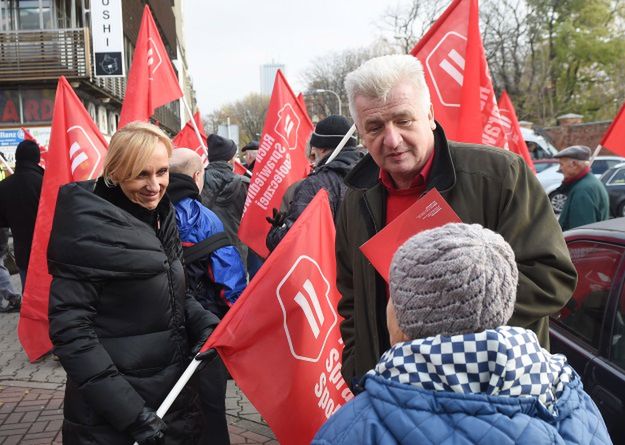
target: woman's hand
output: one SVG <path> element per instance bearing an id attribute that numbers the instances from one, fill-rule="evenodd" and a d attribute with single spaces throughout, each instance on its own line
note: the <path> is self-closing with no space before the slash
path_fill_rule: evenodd
<path id="1" fill-rule="evenodd" d="M 145 406 L 134 422 L 128 427 L 127 431 L 139 445 L 156 445 L 161 443 L 165 432 L 167 430 L 167 426 L 163 420 L 151 409 Z"/>

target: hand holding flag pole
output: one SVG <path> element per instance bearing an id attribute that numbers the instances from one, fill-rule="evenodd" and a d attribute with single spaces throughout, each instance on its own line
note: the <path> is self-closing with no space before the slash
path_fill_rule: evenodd
<path id="1" fill-rule="evenodd" d="M 190 363 L 169 393 L 156 411 L 156 415 L 162 419 L 168 411 L 177 397 L 193 375 L 199 366 L 204 361 L 210 361 L 216 356 L 216 352 L 213 348 L 207 351 L 198 353 Z M 138 445 L 138 443 L 134 441 L 134 445 Z"/>
<path id="2" fill-rule="evenodd" d="M 5 168 L 9 173 L 9 174 L 13 174 L 14 172 L 12 168 L 10 167 L 6 161 L 3 156 L 0 156 L 0 160 L 2 164 L 3 164 Z"/>

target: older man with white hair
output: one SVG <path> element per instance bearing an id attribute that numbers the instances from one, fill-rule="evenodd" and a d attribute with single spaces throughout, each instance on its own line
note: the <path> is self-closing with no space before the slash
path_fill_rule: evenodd
<path id="1" fill-rule="evenodd" d="M 609 197 L 604 186 L 590 171 L 590 163 L 591 151 L 588 146 L 576 145 L 565 148 L 554 156 L 559 162 L 561 171 L 564 177 L 559 190 L 568 196 L 559 218 L 559 222 L 563 231 L 583 225 L 605 220 L 609 218 Z"/>
<path id="2" fill-rule="evenodd" d="M 540 184 L 521 158 L 503 149 L 448 141 L 441 126 L 435 121 L 422 66 L 416 58 L 406 55 L 392 55 L 371 59 L 346 76 L 345 83 L 351 113 L 368 155 L 354 167 L 345 179 L 348 189 L 339 212 L 336 242 L 338 287 L 342 295 L 338 309 L 343 318 L 341 332 L 345 346 L 343 354 L 343 375 L 352 386 L 370 369 L 389 346 L 385 310 L 388 294 L 387 285 L 358 248 L 410 206 L 426 191 L 436 187 L 464 223 L 477 223 L 502 235 L 513 248 L 519 271 L 518 297 L 510 323 L 534 330 L 543 346 L 548 346 L 548 315 L 556 312 L 569 300 L 576 283 L 576 272 L 571 262 L 560 229 Z"/>

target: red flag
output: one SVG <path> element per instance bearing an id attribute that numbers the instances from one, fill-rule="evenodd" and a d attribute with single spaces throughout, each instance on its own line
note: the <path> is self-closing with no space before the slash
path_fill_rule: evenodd
<path id="1" fill-rule="evenodd" d="M 624 104 L 608 129 L 600 143 L 604 147 L 617 154 L 625 156 L 625 104 Z"/>
<path id="2" fill-rule="evenodd" d="M 248 176 L 251 177 L 251 173 L 239 160 L 235 158 L 233 162 L 233 169 L 235 174 Z"/>
<path id="3" fill-rule="evenodd" d="M 472 143 L 480 143 L 492 146 L 507 148 L 506 136 L 502 125 L 486 60 L 479 29 L 479 19 L 478 0 L 454 0 L 447 9 L 410 53 L 419 58 L 423 65 L 426 79 L 430 92 L 435 117 L 442 125 L 449 138 L 458 141 Z"/>
<path id="4" fill-rule="evenodd" d="M 48 302 L 51 277 L 47 272 L 47 249 L 59 186 L 71 182 L 95 178 L 101 174 L 107 143 L 81 102 L 65 78 L 61 77 L 57 86 L 48 153 L 48 167 L 45 171 L 32 244 L 27 276 L 18 326 L 18 336 L 25 351 L 31 361 L 37 360 L 52 349 L 48 331 Z"/>
<path id="5" fill-rule="evenodd" d="M 128 76 L 126 92 L 122 106 L 119 122 L 119 129 L 133 121 L 148 121 L 153 114 L 155 109 L 183 96 L 178 80 L 151 13 L 148 5 L 146 5 L 144 11 L 140 27 L 133 59 Z"/>
<path id="6" fill-rule="evenodd" d="M 271 226 L 266 220 L 266 216 L 272 216 L 272 208 L 280 208 L 280 201 L 287 188 L 293 183 L 305 177 L 310 169 L 305 153 L 305 145 L 314 127 L 305 110 L 292 91 L 281 71 L 278 70 L 261 138 L 259 142 L 259 149 L 249 187 L 243 215 L 238 233 L 240 239 L 262 257 L 266 257 L 269 253 L 265 241 Z"/>
<path id="7" fill-rule="evenodd" d="M 200 113 L 196 111 L 194 118 L 201 137 L 204 139 L 200 142 L 191 121 L 188 121 L 181 131 L 171 140 L 175 148 L 188 148 L 195 151 L 201 157 L 205 167 L 208 165 L 208 160 L 205 148 L 205 143 L 207 136 L 201 120 Z"/>
<path id="8" fill-rule="evenodd" d="M 521 156 L 529 167 L 535 172 L 536 172 L 533 161 L 531 157 L 525 141 L 523 137 L 514 107 L 506 91 L 504 90 L 501 95 L 498 103 L 498 107 L 500 112 L 502 124 L 507 137 L 510 151 L 511 151 Z"/>
<path id="9" fill-rule="evenodd" d="M 34 136 L 30 133 L 28 129 L 24 127 L 20 127 L 23 132 L 24 136 L 23 140 L 29 140 L 34 142 L 39 146 L 40 154 L 40 160 L 39 165 L 43 168 L 47 167 L 46 166 L 47 150 L 48 152 L 47 147 L 44 146 L 39 144 L 39 143 Z"/>
<path id="10" fill-rule="evenodd" d="M 340 296 L 336 286 L 336 263 L 334 250 L 335 230 L 326 190 L 321 190 L 307 207 L 208 340 L 202 351 L 216 348 L 234 379 L 261 415 L 267 422 L 281 444 L 309 444 L 315 433 L 331 414 L 350 399 L 352 395 L 340 372 L 343 345 L 339 330 L 339 318 L 336 309 Z"/>

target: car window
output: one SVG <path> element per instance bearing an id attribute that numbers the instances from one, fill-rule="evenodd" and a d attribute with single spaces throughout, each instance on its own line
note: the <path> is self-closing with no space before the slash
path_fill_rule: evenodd
<path id="1" fill-rule="evenodd" d="M 570 255 L 578 274 L 578 282 L 572 297 L 559 314 L 558 320 L 567 330 L 593 347 L 598 349 L 600 336 L 602 328 L 609 328 L 603 325 L 603 320 L 609 294 L 612 284 L 612 280 L 617 267 L 625 251 L 622 247 L 597 242 L 585 241 L 575 241 L 568 244 Z"/>
<path id="2" fill-rule="evenodd" d="M 593 173 L 594 174 L 598 175 L 599 174 L 603 174 L 609 167 L 608 162 L 605 160 L 600 160 L 596 159 L 592 164 L 591 169 Z"/>
<path id="3" fill-rule="evenodd" d="M 613 173 L 611 177 L 608 180 L 607 185 L 621 185 L 625 184 L 625 168 L 620 168 L 620 169 Z"/>

